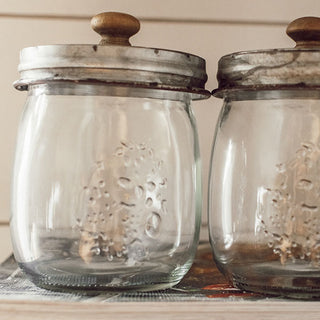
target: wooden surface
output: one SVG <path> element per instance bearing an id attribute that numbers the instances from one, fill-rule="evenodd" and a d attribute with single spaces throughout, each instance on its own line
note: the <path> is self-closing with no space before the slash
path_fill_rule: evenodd
<path id="1" fill-rule="evenodd" d="M 0 301 L 0 319 L 23 320 L 60 320 L 79 319 L 106 320 L 110 319 L 115 320 L 151 320 L 165 319 L 202 320 L 255 320 L 259 319 L 268 320 L 277 320 L 281 319 L 300 320 L 306 319 L 311 320 L 319 320 L 320 304 L 317 302 L 296 302 L 292 301 L 278 302 L 250 302 L 246 301 L 238 302 L 231 301 L 227 302 L 168 302 L 151 302 L 137 303 L 133 302 L 119 303 L 108 303 L 104 304 L 98 303 L 83 304 L 75 303 L 54 303 L 46 302 L 40 303 L 19 301 L 21 302 Z"/>
<path id="2" fill-rule="evenodd" d="M 188 291 L 190 288 L 190 297 L 181 302 L 169 302 L 170 290 L 163 295 L 163 300 L 153 301 L 134 299 L 128 301 L 128 298 L 122 302 L 109 302 L 112 295 L 105 298 L 99 295 L 89 300 L 73 302 L 61 301 L 48 301 L 48 298 L 39 300 L 26 292 L 25 298 L 21 297 L 15 299 L 1 295 L 1 285 L 0 289 L 0 319 L 21 320 L 31 320 L 87 319 L 98 320 L 119 319 L 138 320 L 151 319 L 177 319 L 222 320 L 227 319 L 234 320 L 252 320 L 256 319 L 271 320 L 287 319 L 294 320 L 306 319 L 311 320 L 319 320 L 320 306 L 320 301 L 279 300 L 255 294 L 243 293 L 238 290 L 225 286 L 226 282 L 224 278 L 214 266 L 208 245 L 203 245 L 198 253 L 195 263 L 189 273 L 177 287 L 181 290 Z M 206 296 L 207 301 L 198 301 L 200 291 Z M 209 283 L 214 283 L 219 285 L 206 286 Z M 11 281 L 15 281 L 14 276 Z"/>

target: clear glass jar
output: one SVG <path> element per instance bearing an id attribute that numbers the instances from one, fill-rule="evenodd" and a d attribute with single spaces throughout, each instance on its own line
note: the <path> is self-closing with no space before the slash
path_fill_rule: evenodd
<path id="1" fill-rule="evenodd" d="M 172 79 L 178 74 L 163 75 L 160 83 L 154 82 L 162 68 L 167 68 L 164 61 L 161 67 L 158 60 L 164 59 L 171 64 L 168 54 L 177 59 L 194 59 L 204 66 L 203 59 L 164 50 L 113 45 L 107 46 L 48 46 L 23 49 L 21 56 L 20 71 L 23 77 L 15 84 L 18 89 L 29 91 L 19 130 L 12 186 L 12 208 L 11 229 L 15 257 L 21 267 L 35 284 L 45 288 L 63 290 L 95 290 L 118 289 L 152 290 L 171 287 L 180 281 L 191 266 L 198 242 L 201 214 L 201 181 L 198 139 L 195 121 L 191 108 L 191 101 L 194 97 L 203 98 L 209 96 L 203 88 L 181 87 L 179 81 Z M 126 64 L 128 70 L 115 68 L 111 63 Z M 136 55 L 136 61 L 127 61 L 128 53 Z M 147 61 L 145 74 L 138 60 Z M 177 72 L 184 72 L 177 63 Z M 149 71 L 152 67 L 157 68 L 155 72 Z M 167 77 L 172 86 L 166 85 Z M 189 83 L 184 76 L 183 81 Z"/>
<path id="2" fill-rule="evenodd" d="M 178 282 L 191 266 L 198 239 L 201 205 L 198 138 L 188 96 L 179 94 L 182 100 L 155 99 L 134 97 L 136 89 L 126 89 L 128 96 L 113 96 L 112 92 L 120 89 L 94 85 L 64 84 L 37 84 L 30 88 L 19 131 L 12 192 L 12 229 L 15 257 L 24 271 L 31 276 L 34 282 L 42 286 L 98 288 L 111 287 L 149 287 L 158 288 L 171 286 Z"/>
<path id="3" fill-rule="evenodd" d="M 254 93 L 240 93 L 225 101 L 219 118 L 214 142 L 210 183 L 210 197 L 209 214 L 210 236 L 216 262 L 219 268 L 234 285 L 246 290 L 301 297 L 312 297 L 320 294 L 319 280 L 320 276 L 320 220 L 319 216 L 320 204 L 320 136 L 319 132 L 320 112 L 320 91 L 302 93 L 292 91 L 259 92 L 259 97 Z"/>
<path id="4" fill-rule="evenodd" d="M 218 76 L 219 87 L 214 94 L 218 97 L 223 97 L 224 101 L 216 129 L 213 146 L 209 190 L 209 227 L 210 239 L 216 264 L 233 285 L 245 290 L 295 298 L 307 299 L 320 297 L 320 135 L 319 127 L 320 121 L 319 59 L 320 51 L 311 47 L 303 48 L 235 53 L 224 57 L 220 60 Z M 288 27 L 289 29 L 302 22 L 297 20 Z M 306 22 L 302 28 L 308 28 L 309 21 L 307 17 Z"/>

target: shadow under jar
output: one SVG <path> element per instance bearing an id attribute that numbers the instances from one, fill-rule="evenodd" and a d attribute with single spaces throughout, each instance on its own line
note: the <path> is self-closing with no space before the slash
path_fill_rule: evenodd
<path id="1" fill-rule="evenodd" d="M 209 229 L 214 258 L 219 268 L 234 285 L 245 290 L 295 298 L 308 299 L 320 297 L 320 62 L 320 19 L 308 17 L 295 20 L 287 27 L 287 32 L 297 43 L 296 48 L 245 52 L 237 53 L 222 57 L 219 63 L 218 77 L 219 87 L 213 94 L 217 97 L 224 99 L 214 138 L 209 188 Z"/>
<path id="2" fill-rule="evenodd" d="M 150 290 L 171 287 L 180 281 L 190 267 L 197 247 L 201 214 L 201 189 L 199 151 L 196 127 L 190 104 L 192 99 L 208 98 L 208 93 L 204 88 L 206 77 L 204 60 L 193 55 L 165 50 L 129 46 L 128 37 L 139 30 L 139 22 L 128 14 L 104 13 L 93 18 L 92 25 L 104 37 L 99 45 L 65 45 L 33 47 L 22 50 L 19 68 L 21 79 L 15 83 L 17 89 L 29 91 L 19 130 L 13 176 L 11 229 L 15 256 L 20 266 L 36 285 L 55 290 L 117 290 L 121 289 Z"/>

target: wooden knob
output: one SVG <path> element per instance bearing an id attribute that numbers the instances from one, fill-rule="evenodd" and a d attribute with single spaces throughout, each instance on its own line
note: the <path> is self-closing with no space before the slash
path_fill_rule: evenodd
<path id="1" fill-rule="evenodd" d="M 289 37 L 293 39 L 296 43 L 297 48 L 320 48 L 320 18 L 316 17 L 303 17 L 295 20 L 291 22 L 288 26 L 286 31 Z"/>
<path id="2" fill-rule="evenodd" d="M 100 34 L 102 38 L 99 45 L 117 45 L 130 46 L 129 38 L 138 32 L 140 28 L 139 20 L 132 16 L 127 14 L 115 12 L 105 12 L 94 16 L 91 20 L 91 25 L 94 31 Z"/>

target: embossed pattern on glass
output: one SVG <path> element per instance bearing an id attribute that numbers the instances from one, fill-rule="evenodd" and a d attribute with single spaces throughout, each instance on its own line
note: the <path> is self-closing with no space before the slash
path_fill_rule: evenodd
<path id="1" fill-rule="evenodd" d="M 246 290 L 276 294 L 297 298 L 311 298 L 320 296 L 319 280 L 320 276 L 320 199 L 320 122 L 319 93 L 284 91 L 278 91 L 235 94 L 230 101 L 225 100 L 216 129 L 212 155 L 209 198 L 209 232 L 215 259 L 219 268 L 234 285 Z"/>

